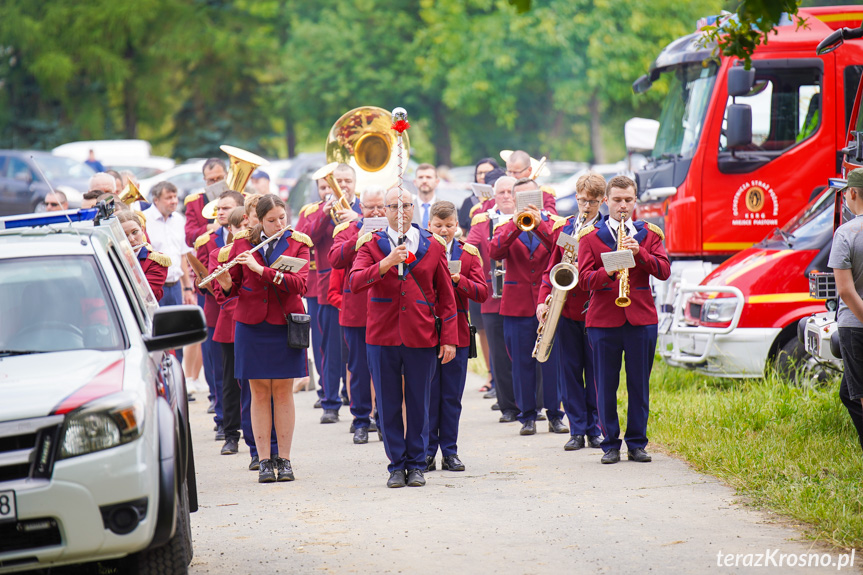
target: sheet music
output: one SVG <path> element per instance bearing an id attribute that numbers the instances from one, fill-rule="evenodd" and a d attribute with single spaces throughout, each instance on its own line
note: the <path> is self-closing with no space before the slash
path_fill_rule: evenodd
<path id="1" fill-rule="evenodd" d="M 453 261 L 448 261 L 449 274 L 456 274 L 460 273 L 461 269 L 461 260 L 455 260 Z"/>
<path id="2" fill-rule="evenodd" d="M 370 232 L 388 228 L 388 221 L 386 217 L 369 217 L 363 219 L 363 225 L 360 231 L 360 235 Z"/>
<path id="3" fill-rule="evenodd" d="M 278 256 L 277 260 L 269 266 L 279 271 L 286 272 L 298 272 L 301 268 L 309 262 L 305 259 L 288 256 Z"/>
<path id="4" fill-rule="evenodd" d="M 543 204 L 542 191 L 538 189 L 534 190 L 520 191 L 516 193 L 516 208 L 515 212 L 518 214 L 524 211 L 528 208 L 528 205 L 534 205 L 537 209 L 542 210 Z"/>
<path id="5" fill-rule="evenodd" d="M 577 238 L 568 234 L 561 232 L 557 241 L 556 245 L 561 247 L 565 250 L 572 250 L 573 252 L 577 252 L 578 246 L 578 242 Z"/>
<path id="6" fill-rule="evenodd" d="M 223 180 L 205 187 L 204 192 L 207 200 L 208 201 L 204 203 L 208 203 L 217 200 L 223 192 L 230 191 L 226 182 Z"/>
<path id="7" fill-rule="evenodd" d="M 601 256 L 604 268 L 608 271 L 618 271 L 623 269 L 632 268 L 635 266 L 635 261 L 631 250 L 625 249 L 624 250 L 602 253 Z"/>
<path id="8" fill-rule="evenodd" d="M 470 184 L 472 190 L 476 196 L 482 200 L 491 199 L 494 195 L 493 187 L 489 185 L 485 184 L 475 183 Z"/>

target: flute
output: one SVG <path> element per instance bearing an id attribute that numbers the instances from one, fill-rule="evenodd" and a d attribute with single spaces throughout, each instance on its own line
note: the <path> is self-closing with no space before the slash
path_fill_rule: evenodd
<path id="1" fill-rule="evenodd" d="M 198 283 L 198 287 L 202 289 L 214 279 L 223 273 L 229 270 L 238 263 L 237 257 L 235 259 L 222 266 L 221 269 L 218 269 Z M 272 236 L 268 238 L 255 247 L 242 253 L 251 254 L 259 250 L 272 241 L 280 238 L 282 234 L 290 228 L 290 224 Z"/>

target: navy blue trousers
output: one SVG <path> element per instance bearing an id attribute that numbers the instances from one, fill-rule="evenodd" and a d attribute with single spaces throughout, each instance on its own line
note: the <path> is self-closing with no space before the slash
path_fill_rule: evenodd
<path id="1" fill-rule="evenodd" d="M 343 327 L 344 337 L 348 350 L 347 364 L 350 372 L 350 410 L 354 418 L 354 424 L 356 428 L 369 427 L 370 423 L 370 415 L 372 408 L 371 380 L 366 347 L 366 327 Z"/>
<path id="2" fill-rule="evenodd" d="M 174 305 L 183 305 L 182 288 L 182 284 L 178 282 L 171 287 L 165 286 L 163 289 L 163 296 L 158 302 L 160 307 L 164 307 Z M 174 350 L 177 358 L 181 365 L 183 360 L 183 348 L 178 348 Z M 203 308 L 203 296 L 199 296 L 199 305 Z"/>
<path id="3" fill-rule="evenodd" d="M 311 318 L 311 352 L 313 356 L 313 360 L 318 374 L 322 374 L 322 334 L 318 320 L 319 305 L 317 297 L 307 297 L 306 301 L 308 313 Z M 322 388 L 318 387 L 318 396 L 323 397 Z"/>
<path id="4" fill-rule="evenodd" d="M 584 322 L 571 320 L 561 316 L 558 324 L 554 347 L 558 349 L 559 357 L 559 378 L 564 410 L 567 416 L 571 435 L 597 436 L 601 434 L 597 409 L 596 389 L 594 378 L 593 360 Z"/>
<path id="5" fill-rule="evenodd" d="M 323 409 L 338 411 L 342 405 L 339 392 L 342 375 L 342 339 L 338 319 L 339 310 L 333 306 L 326 304 L 319 304 L 319 322 L 322 333 L 322 362 L 321 383 L 323 390 L 321 405 Z"/>
<path id="6" fill-rule="evenodd" d="M 367 344 L 368 361 L 375 389 L 378 412 L 378 426 L 382 434 L 386 453 L 389 460 L 388 471 L 416 469 L 425 469 L 425 458 L 428 441 L 429 418 L 428 411 L 430 384 L 436 361 L 435 348 L 409 348 L 405 346 L 383 346 Z M 402 417 L 402 401 L 405 405 L 407 428 Z M 402 374 L 404 374 L 404 389 L 402 385 Z"/>
<path id="7" fill-rule="evenodd" d="M 249 381 L 245 379 L 238 380 L 240 385 L 241 407 L 241 425 L 243 438 L 250 451 L 250 455 L 254 457 L 258 455 L 251 420 L 251 394 Z M 273 411 L 273 422 L 271 432 L 271 458 L 278 456 L 278 446 L 275 425 L 275 415 Z"/>
<path id="8" fill-rule="evenodd" d="M 427 456 L 436 456 L 439 446 L 443 456 L 456 455 L 458 451 L 457 444 L 459 424 L 462 407 L 462 398 L 465 387 L 466 375 L 468 364 L 468 348 L 459 346 L 456 350 L 455 358 L 446 364 L 441 364 L 439 358 L 435 363 L 435 371 L 431 380 L 429 408 L 429 432 L 428 447 L 426 451 Z"/>
<path id="9" fill-rule="evenodd" d="M 202 351 L 205 375 L 209 387 L 215 398 L 215 411 L 214 422 L 220 427 L 223 423 L 222 397 L 223 361 L 221 344 L 212 340 L 216 327 L 207 327 L 207 339 L 202 344 Z"/>
<path id="10" fill-rule="evenodd" d="M 646 433 L 649 411 L 649 379 L 654 357 L 657 338 L 657 325 L 634 326 L 628 323 L 616 328 L 604 328 L 588 327 L 587 332 L 593 354 L 598 408 L 600 424 L 604 437 L 601 447 L 606 452 L 612 449 L 621 449 L 620 428 L 617 410 L 617 393 L 622 360 L 624 356 L 628 397 L 627 426 L 624 437 L 628 449 L 645 448 L 648 442 Z"/>
<path id="11" fill-rule="evenodd" d="M 504 336 L 508 353 L 512 361 L 513 386 L 516 403 L 520 412 L 518 419 L 523 423 L 527 421 L 535 421 L 537 416 L 537 392 L 541 376 L 542 400 L 549 419 L 562 419 L 564 414 L 560 409 L 560 394 L 558 388 L 558 347 L 553 347 L 548 362 L 540 363 L 532 356 L 538 324 L 537 317 L 519 317 L 503 316 Z"/>
<path id="12" fill-rule="evenodd" d="M 519 409 L 516 404 L 513 386 L 513 374 L 511 358 L 508 353 L 503 330 L 503 316 L 497 313 L 483 313 L 482 315 L 489 347 L 491 369 L 496 390 L 497 399 L 501 412 L 517 413 Z"/>

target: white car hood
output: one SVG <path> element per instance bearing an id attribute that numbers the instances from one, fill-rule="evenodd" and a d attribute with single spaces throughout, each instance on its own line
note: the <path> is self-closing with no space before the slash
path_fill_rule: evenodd
<path id="1" fill-rule="evenodd" d="M 78 350 L 72 351 L 45 353 L 5 357 L 0 357 L 0 421 L 9 421 L 49 415 L 63 400 L 80 388 L 89 383 L 104 369 L 124 357 L 124 351 L 109 351 Z M 122 388 L 122 380 L 117 386 Z"/>

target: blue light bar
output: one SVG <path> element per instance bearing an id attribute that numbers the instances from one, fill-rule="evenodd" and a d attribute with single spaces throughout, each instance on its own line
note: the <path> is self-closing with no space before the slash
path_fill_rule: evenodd
<path id="1" fill-rule="evenodd" d="M 4 217 L 0 217 L 0 230 L 27 227 L 33 227 L 49 225 L 56 225 L 65 224 L 70 222 L 88 221 L 93 220 L 96 216 L 97 212 L 97 208 L 87 208 L 89 209 L 69 210 L 57 212 L 46 212 L 34 214 L 27 214 Z"/>
<path id="2" fill-rule="evenodd" d="M 829 178 L 828 180 L 829 186 L 835 188 L 839 189 L 843 188 L 847 186 L 847 180 L 842 178 Z"/>

